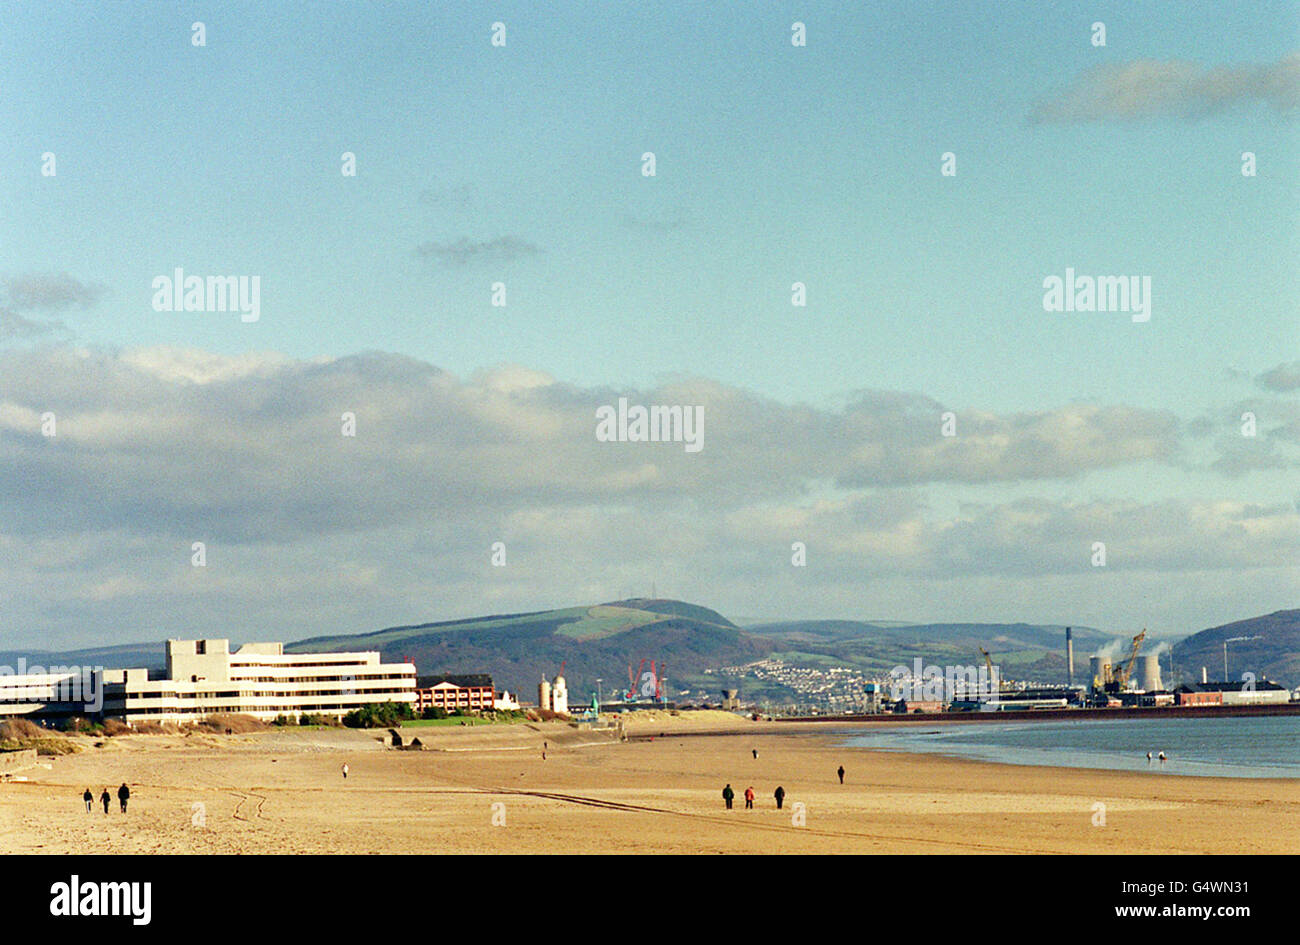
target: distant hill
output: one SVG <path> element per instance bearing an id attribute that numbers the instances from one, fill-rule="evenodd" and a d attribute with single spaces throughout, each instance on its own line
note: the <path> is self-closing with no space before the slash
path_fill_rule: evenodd
<path id="1" fill-rule="evenodd" d="M 771 646 L 746 633 L 714 610 L 674 600 L 634 599 L 590 606 L 395 627 L 365 634 L 307 639 L 285 646 L 288 652 L 320 652 L 377 648 L 387 660 L 413 660 L 422 674 L 449 672 L 490 672 L 499 688 L 522 689 L 524 697 L 533 700 L 538 680 L 555 676 L 563 661 L 572 702 L 585 701 L 601 679 L 604 693 L 627 686 L 626 666 L 637 667 L 642 659 L 653 659 L 664 667 L 671 686 L 676 679 L 699 677 L 704 669 L 722 664 L 748 662 L 765 657 Z"/>
<path id="2" fill-rule="evenodd" d="M 666 672 L 671 691 L 687 686 L 714 690 L 723 685 L 739 684 L 748 692 L 756 689 L 734 673 L 705 675 L 705 670 L 739 666 L 773 656 L 791 665 L 821 668 L 844 666 L 870 676 L 885 676 L 893 667 L 920 658 L 932 665 L 979 665 L 978 646 L 987 647 L 1007 678 L 1065 682 L 1064 627 L 1022 624 L 908 624 L 892 621 L 813 620 L 770 623 L 741 628 L 713 609 L 680 601 L 638 598 L 588 606 L 393 627 L 365 634 L 315 638 L 286 645 L 287 652 L 378 649 L 386 660 L 413 660 L 422 674 L 453 672 L 489 672 L 500 687 L 521 689 L 530 700 L 539 679 L 554 676 L 563 661 L 573 700 L 585 700 L 601 678 L 605 694 L 627 685 L 626 668 L 654 658 Z M 1075 627 L 1077 678 L 1083 678 L 1088 654 L 1112 638 L 1088 627 Z M 770 693 L 776 698 L 783 687 L 776 685 Z"/>
<path id="3" fill-rule="evenodd" d="M 137 668 L 160 669 L 166 665 L 166 643 L 161 642 L 128 644 L 63 651 L 0 651 L 0 666 L 5 666 L 16 672 L 19 665 L 18 660 L 23 659 L 26 667 L 73 666 L 110 669 Z"/>
<path id="4" fill-rule="evenodd" d="M 918 657 L 927 664 L 963 666 L 980 664 L 979 646 L 988 650 L 1005 678 L 1060 683 L 1067 681 L 1064 637 L 1065 625 L 953 623 L 920 624 L 885 621 L 811 620 L 762 624 L 746 627 L 748 631 L 779 643 L 780 657 L 791 663 L 812 654 L 830 657 L 868 673 L 887 674 L 895 665 L 910 665 Z M 1086 675 L 1088 655 L 1113 640 L 1112 636 L 1088 627 L 1074 626 L 1076 682 Z"/>
<path id="5" fill-rule="evenodd" d="M 1210 681 L 1223 680 L 1223 642 L 1233 637 L 1260 637 L 1261 639 L 1236 641 L 1228 644 L 1229 673 L 1233 681 L 1240 681 L 1242 672 L 1249 671 L 1291 687 L 1300 686 L 1300 608 L 1247 619 L 1204 630 L 1185 638 L 1173 646 L 1172 653 L 1175 669 L 1183 679 L 1200 681 L 1201 667 L 1206 667 Z"/>

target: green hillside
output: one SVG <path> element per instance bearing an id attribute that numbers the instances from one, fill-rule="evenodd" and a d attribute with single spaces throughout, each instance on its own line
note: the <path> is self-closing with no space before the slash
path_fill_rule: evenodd
<path id="1" fill-rule="evenodd" d="M 1242 672 L 1254 672 L 1257 677 L 1270 679 L 1291 687 L 1300 686 L 1300 609 L 1280 611 L 1267 615 L 1247 619 L 1204 630 L 1185 638 L 1174 645 L 1172 653 L 1175 669 L 1182 680 L 1200 680 L 1201 667 L 1207 668 L 1209 680 L 1223 680 L 1223 649 L 1225 640 L 1236 637 L 1257 637 L 1261 638 L 1229 642 L 1229 673 L 1233 681 L 1240 681 Z"/>
<path id="2" fill-rule="evenodd" d="M 323 652 L 347 649 L 378 649 L 386 660 L 413 660 L 422 675 L 443 672 L 489 672 L 501 688 L 522 690 L 531 699 L 538 680 L 554 676 L 564 662 L 572 701 L 585 701 L 601 679 L 605 693 L 627 685 L 627 666 L 637 667 L 643 659 L 655 659 L 672 682 L 680 678 L 698 679 L 704 669 L 721 664 L 747 662 L 764 657 L 770 648 L 766 642 L 746 634 L 716 611 L 678 601 L 634 599 L 591 606 L 396 627 L 359 635 L 314 638 L 286 645 L 287 652 Z"/>

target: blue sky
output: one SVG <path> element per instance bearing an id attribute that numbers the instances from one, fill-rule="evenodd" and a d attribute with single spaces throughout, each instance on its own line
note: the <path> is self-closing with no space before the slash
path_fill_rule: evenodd
<path id="1" fill-rule="evenodd" d="M 1221 426 L 1263 392 L 1255 377 L 1297 357 L 1298 143 L 1294 115 L 1258 88 L 1276 80 L 1294 96 L 1281 64 L 1300 47 L 1294 4 L 1083 3 L 709 4 L 383 4 L 123 4 L 7 3 L 0 32 L 0 278 L 64 275 L 95 290 L 87 303 L 60 307 L 57 343 L 110 351 L 180 347 L 227 357 L 274 351 L 294 361 L 378 351 L 410 357 L 464 377 L 515 364 L 579 389 L 645 390 L 695 377 L 777 403 L 837 412 L 861 390 L 906 391 L 955 410 L 1005 415 L 1111 403 Z M 1100 464 L 1081 478 L 950 483 L 927 496 L 934 509 L 1029 498 L 1229 501 L 1273 505 L 1299 501 L 1294 465 L 1270 463 L 1228 477 L 1213 469 L 1212 434 L 1203 431 L 1166 463 Z M 1032 121 L 1097 69 L 1150 61 L 1230 71 L 1221 102 L 1172 101 L 1136 118 Z M 1152 321 L 1134 325 L 1124 314 L 1043 312 L 1042 280 L 1071 266 L 1081 273 L 1150 275 L 1154 288 Z M 152 311 L 150 281 L 179 265 L 189 272 L 261 275 L 262 318 Z M 418 249 L 461 242 L 481 250 L 459 264 Z M 790 306 L 791 282 L 808 284 L 808 307 Z M 1241 151 L 1258 154 L 1258 177 L 1241 176 Z M 509 306 L 489 305 L 489 286 L 505 281 Z M 642 152 L 656 152 L 657 177 L 640 176 Z M 807 47 L 790 45 L 792 21 L 807 24 Z M 489 44 L 493 21 L 507 24 L 506 48 Z M 957 177 L 939 175 L 943 152 L 957 154 Z M 341 153 L 356 153 L 357 177 L 340 174 Z M 205 23 L 207 47 L 190 45 L 192 22 Z M 44 152 L 56 154 L 57 177 L 38 173 Z M 1106 23 L 1106 47 L 1090 44 L 1092 22 Z M 1293 424 L 1292 401 L 1271 423 Z M 532 603 L 538 588 L 507 599 Z"/>

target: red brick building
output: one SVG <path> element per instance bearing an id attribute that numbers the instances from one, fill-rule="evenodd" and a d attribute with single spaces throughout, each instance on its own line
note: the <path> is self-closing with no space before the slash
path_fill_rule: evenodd
<path id="1" fill-rule="evenodd" d="M 415 708 L 418 714 L 429 708 L 438 708 L 449 712 L 454 710 L 474 712 L 493 710 L 496 694 L 491 676 L 484 674 L 468 675 L 446 675 L 423 677 L 417 680 Z"/>
<path id="2" fill-rule="evenodd" d="M 1181 686 L 1175 690 L 1176 703 L 1181 706 L 1186 705 L 1194 706 L 1209 705 L 1221 705 L 1223 701 L 1223 695 L 1221 691 L 1209 690 L 1199 690 L 1186 686 Z"/>

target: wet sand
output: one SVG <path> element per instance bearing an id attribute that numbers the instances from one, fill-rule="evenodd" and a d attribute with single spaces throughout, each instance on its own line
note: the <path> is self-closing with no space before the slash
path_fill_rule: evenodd
<path id="1" fill-rule="evenodd" d="M 42 759 L 48 766 L 22 772 L 29 780 L 0 782 L 0 835 L 11 853 L 535 853 L 562 852 L 641 853 L 1216 853 L 1293 852 L 1300 844 L 1300 783 L 1285 780 L 1172 777 L 1143 773 L 1015 766 L 841 747 L 842 737 L 816 724 L 753 723 L 727 718 L 663 719 L 633 723 L 627 743 L 559 724 L 412 729 L 432 750 L 403 752 L 385 746 L 382 732 L 295 729 L 246 735 L 124 736 L 69 756 Z M 97 797 L 106 785 L 114 795 L 111 814 L 85 812 L 81 794 L 88 785 Z M 125 780 L 133 791 L 127 816 L 117 813 L 116 786 Z M 725 811 L 720 791 L 728 781 L 736 791 L 735 810 Z M 756 810 L 744 811 L 743 792 L 751 784 L 757 793 Z M 778 783 L 786 789 L 786 810 L 777 811 L 772 795 Z M 835 773 L 841 763 L 848 773 L 841 787 Z"/>

